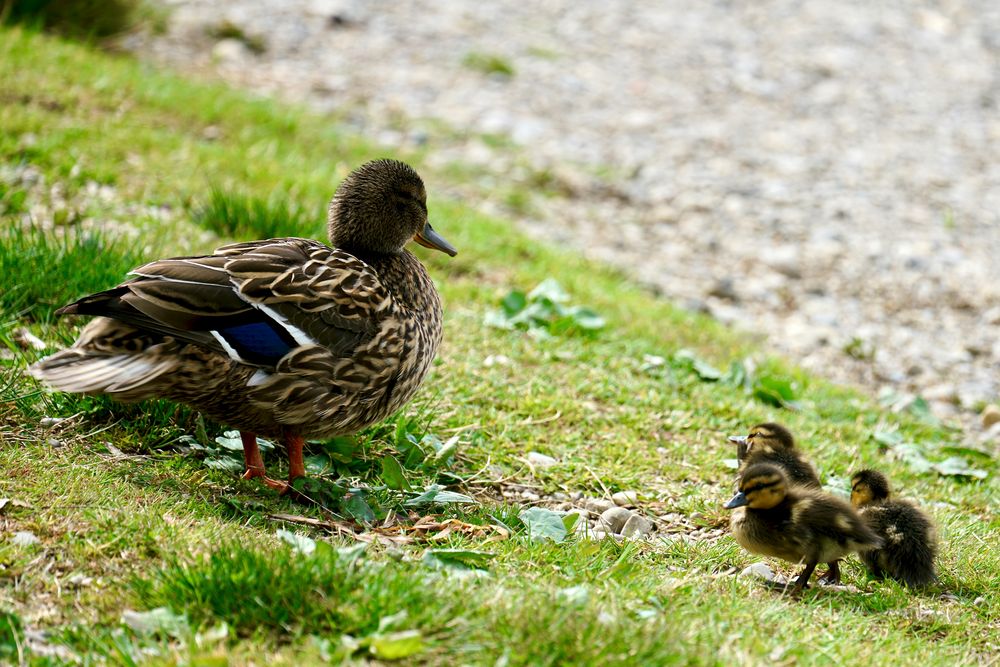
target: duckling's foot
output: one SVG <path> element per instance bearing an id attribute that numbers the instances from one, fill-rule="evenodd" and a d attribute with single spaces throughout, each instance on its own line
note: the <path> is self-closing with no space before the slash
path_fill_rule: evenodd
<path id="1" fill-rule="evenodd" d="M 840 574 L 839 561 L 835 561 L 830 563 L 829 564 L 829 569 L 818 580 L 821 585 L 836 585 L 840 584 Z"/>

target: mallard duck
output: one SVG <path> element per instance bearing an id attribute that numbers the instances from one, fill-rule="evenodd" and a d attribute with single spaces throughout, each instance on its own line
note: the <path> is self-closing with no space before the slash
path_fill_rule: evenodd
<path id="1" fill-rule="evenodd" d="M 730 523 L 732 533 L 737 542 L 749 552 L 783 559 L 795 563 L 804 561 L 805 567 L 796 580 L 791 593 L 798 595 L 803 590 L 818 563 L 827 562 L 830 570 L 821 578 L 831 584 L 839 581 L 839 559 L 854 551 L 865 551 L 881 546 L 881 540 L 864 522 L 850 504 L 834 496 L 818 490 L 789 484 L 783 468 L 772 463 L 755 463 L 744 470 L 740 479 L 739 492 L 723 507 L 734 510 Z"/>
<path id="2" fill-rule="evenodd" d="M 869 468 L 853 474 L 851 481 L 851 501 L 869 527 L 882 538 L 884 544 L 881 548 L 861 554 L 861 558 L 873 576 L 880 579 L 887 576 L 912 587 L 925 586 L 936 581 L 934 562 L 937 553 L 936 530 L 930 518 L 915 505 L 904 500 L 890 499 L 890 488 L 888 480 L 881 472 Z"/>
<path id="3" fill-rule="evenodd" d="M 29 372 L 58 390 L 90 394 L 107 394 L 123 402 L 162 397 L 183 403 L 241 431 L 246 467 L 244 479 L 259 478 L 272 487 L 286 492 L 291 481 L 305 474 L 302 449 L 305 438 L 323 438 L 353 433 L 390 415 L 408 401 L 426 376 L 442 337 L 442 308 L 439 296 L 421 262 L 403 246 L 412 240 L 454 256 L 457 251 L 429 225 L 424 183 L 410 165 L 383 158 L 364 164 L 348 176 L 338 188 L 328 208 L 328 232 L 332 247 L 308 238 L 279 238 L 225 245 L 210 255 L 160 259 L 131 271 L 133 278 L 112 289 L 87 296 L 58 310 L 58 314 L 94 315 L 73 346 L 35 363 Z M 257 442 L 257 435 L 283 440 L 289 456 L 289 483 L 268 479 Z"/>
<path id="4" fill-rule="evenodd" d="M 780 465 L 785 471 L 791 483 L 812 488 L 821 488 L 821 483 L 812 465 L 806 461 L 796 446 L 794 438 L 788 429 L 778 423 L 763 423 L 754 426 L 746 436 L 730 436 L 729 441 L 737 444 L 737 458 L 742 469 L 752 464 L 765 462 Z"/>

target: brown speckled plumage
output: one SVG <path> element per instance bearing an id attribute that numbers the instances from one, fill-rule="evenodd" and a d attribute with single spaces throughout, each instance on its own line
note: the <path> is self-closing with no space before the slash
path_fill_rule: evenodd
<path id="1" fill-rule="evenodd" d="M 59 311 L 63 314 L 96 315 L 72 347 L 34 364 L 30 372 L 59 390 L 106 394 L 125 401 L 162 397 L 187 404 L 251 436 L 255 434 L 279 438 L 327 437 L 355 432 L 392 414 L 411 398 L 429 370 L 442 336 L 442 302 L 421 262 L 402 246 L 411 239 L 453 255 L 455 251 L 428 225 L 424 186 L 417 173 L 403 163 L 381 159 L 362 166 L 345 180 L 331 202 L 329 229 L 335 248 L 310 239 L 282 238 L 225 245 L 211 255 L 157 260 L 132 271 L 135 277 L 110 290 L 83 298 Z M 254 467 L 248 452 L 248 471 Z"/>

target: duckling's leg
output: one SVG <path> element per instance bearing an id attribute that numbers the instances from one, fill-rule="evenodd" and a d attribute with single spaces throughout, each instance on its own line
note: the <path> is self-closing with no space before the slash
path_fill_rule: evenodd
<path id="1" fill-rule="evenodd" d="M 829 585 L 835 585 L 840 583 L 840 575 L 839 560 L 835 560 L 827 564 L 829 565 L 828 569 L 826 573 L 820 576 L 819 581 L 820 584 Z"/>
<path id="2" fill-rule="evenodd" d="M 274 489 L 283 491 L 286 487 L 285 483 L 270 479 L 266 475 L 265 469 L 255 433 L 241 431 L 240 433 L 242 442 L 246 469 L 241 478 L 247 480 L 255 478 L 260 478 L 265 484 Z"/>
<path id="3" fill-rule="evenodd" d="M 799 596 L 808 583 L 808 581 L 817 565 L 818 561 L 811 561 L 805 565 L 804 569 L 796 580 L 791 592 L 792 596 Z"/>

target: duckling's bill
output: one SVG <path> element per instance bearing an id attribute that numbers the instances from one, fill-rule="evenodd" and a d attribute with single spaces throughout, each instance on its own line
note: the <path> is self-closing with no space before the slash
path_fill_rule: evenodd
<path id="1" fill-rule="evenodd" d="M 749 502 L 744 492 L 738 492 L 735 496 L 724 505 L 724 509 L 732 509 L 743 506 L 747 505 Z"/>
<path id="2" fill-rule="evenodd" d="M 729 442 L 739 445 L 745 444 L 747 440 L 747 436 L 741 435 L 728 436 Z"/>
<path id="3" fill-rule="evenodd" d="M 441 251 L 451 256 L 457 256 L 457 250 L 432 228 L 429 222 L 425 224 L 422 231 L 418 232 L 414 237 L 414 241 L 425 247 Z"/>

